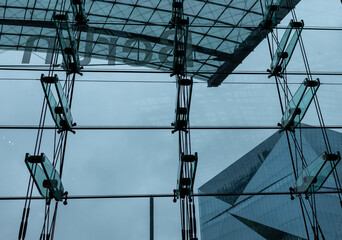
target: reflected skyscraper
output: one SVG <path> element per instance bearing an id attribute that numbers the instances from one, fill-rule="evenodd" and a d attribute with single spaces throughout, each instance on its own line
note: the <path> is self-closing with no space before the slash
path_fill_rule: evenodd
<path id="1" fill-rule="evenodd" d="M 298 196 L 292 201 L 290 195 L 242 195 L 240 196 L 229 196 L 203 197 L 199 199 L 200 211 L 201 235 L 203 240 L 226 239 L 256 239 L 307 239 L 309 234 L 310 239 L 314 239 L 312 228 L 308 216 L 304 220 Z M 210 193 L 215 194 L 228 193 L 288 192 L 290 187 L 294 186 L 295 180 L 286 132 L 276 132 L 267 139 L 209 181 L 199 188 L 199 193 Z M 326 239 L 342 239 L 342 208 L 337 194 L 315 194 L 318 223 Z M 300 141 L 306 161 L 310 163 L 325 151 L 325 145 L 321 133 L 321 129 L 306 129 L 296 130 L 296 136 Z M 342 134 L 334 131 L 327 130 L 333 152 L 341 151 L 342 141 Z M 336 190 L 336 185 L 332 173 L 319 191 L 325 191 Z M 312 212 L 308 201 L 303 197 L 304 206 L 303 211 Z M 298 156 L 293 161 L 302 171 L 301 161 Z M 337 167 L 338 174 L 342 172 L 341 162 Z M 294 152 L 294 144 L 290 141 L 292 151 Z M 308 229 L 306 233 L 305 221 Z"/>

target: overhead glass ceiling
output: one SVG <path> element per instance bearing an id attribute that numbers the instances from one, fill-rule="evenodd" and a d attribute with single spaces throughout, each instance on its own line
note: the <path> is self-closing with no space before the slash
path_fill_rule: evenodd
<path id="1" fill-rule="evenodd" d="M 131 65 L 143 65 L 164 71 L 170 71 L 172 64 L 174 30 L 169 28 L 169 22 L 171 18 L 172 0 L 155 1 L 139 0 L 122 0 L 116 1 L 94 0 L 85 2 L 85 11 L 89 19 L 88 26 L 83 27 L 80 46 L 80 54 L 84 57 L 81 64 L 87 65 L 91 57 L 107 59 L 109 64 L 117 62 L 124 62 Z M 239 0 L 229 1 L 225 0 L 215 1 L 187 0 L 184 4 L 184 12 L 190 21 L 189 34 L 188 69 L 189 73 L 200 79 L 208 81 L 209 86 L 218 86 L 266 36 L 266 31 L 261 31 L 258 27 L 263 18 L 262 12 L 264 8 L 265 0 Z M 62 3 L 72 16 L 70 1 L 60 1 L 54 0 L 44 1 L 7 0 L 0 3 L 0 49 L 8 49 L 27 50 L 22 63 L 28 63 L 30 59 L 30 50 L 39 51 L 46 51 L 52 49 L 56 35 L 52 16 L 54 11 L 63 9 Z M 278 22 L 285 17 L 291 8 L 287 5 L 288 1 L 284 1 L 278 15 Z M 293 7 L 301 0 L 293 0 Z M 49 62 L 49 55 L 46 61 Z"/>

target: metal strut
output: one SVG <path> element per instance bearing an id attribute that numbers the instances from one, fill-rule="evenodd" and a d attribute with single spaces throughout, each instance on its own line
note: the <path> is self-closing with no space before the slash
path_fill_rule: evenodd
<path id="1" fill-rule="evenodd" d="M 294 186 L 290 187 L 291 199 L 295 200 L 295 195 L 298 196 L 299 201 L 302 212 L 304 224 L 306 229 L 307 238 L 310 239 L 307 223 L 309 223 L 312 229 L 311 233 L 314 235 L 314 239 L 325 239 L 325 237 L 317 217 L 317 211 L 315 193 L 322 187 L 329 176 L 334 175 L 337 188 L 338 190 L 340 185 L 337 175 L 335 178 L 336 167 L 341 159 L 339 152 L 333 153 L 331 149 L 328 137 L 326 133 L 323 118 L 320 109 L 317 96 L 317 91 L 320 85 L 319 79 L 313 80 L 301 35 L 304 24 L 303 20 L 299 22 L 293 9 L 292 11 L 293 20 L 291 20 L 280 42 L 279 43 L 276 35 L 272 34 L 273 37 L 278 46 L 274 56 L 272 56 L 272 48 L 269 41 L 269 46 L 272 59 L 271 67 L 267 70 L 270 74 L 269 77 L 274 76 L 276 81 L 279 99 L 283 114 L 281 121 L 278 125 L 282 127 L 281 131 L 285 131 L 288 143 L 295 180 Z M 327 151 L 324 152 L 309 164 L 305 161 L 302 146 L 297 140 L 295 130 L 302 120 L 312 101 L 314 101 Z M 303 56 L 307 77 L 293 96 L 288 88 L 286 69 L 298 42 L 301 48 L 301 52 Z M 267 4 L 263 23 L 268 30 L 267 25 L 271 26 L 276 23 L 276 15 L 282 1 L 270 0 L 268 6 Z M 284 91 L 285 109 L 282 102 L 282 98 L 280 92 L 280 87 Z M 310 214 L 308 209 L 302 198 L 302 194 L 304 195 L 311 212 Z M 293 154 L 289 136 L 291 135 L 295 150 Z M 299 166 L 297 161 L 298 155 L 301 162 L 301 167 Z M 339 192 L 339 197 L 342 205 L 341 197 Z M 301 136 L 301 129 L 298 134 Z M 299 174 L 300 167 L 302 172 Z"/>
<path id="2" fill-rule="evenodd" d="M 53 240 L 58 206 L 58 203 L 62 201 L 66 206 L 68 192 L 65 192 L 61 181 L 66 150 L 68 131 L 74 132 L 71 127 L 75 126 L 70 112 L 76 74 L 82 75 L 80 72 L 81 68 L 78 55 L 78 51 L 80 36 L 80 30 L 76 27 L 80 25 L 79 13 L 75 15 L 76 29 L 73 33 L 72 28 L 68 21 L 68 17 L 65 6 L 60 9 L 61 14 L 54 14 L 53 19 L 55 22 L 57 35 L 54 46 L 52 60 L 49 71 L 48 76 L 41 75 L 41 83 L 45 94 L 40 120 L 35 148 L 32 155 L 26 153 L 25 162 L 30 174 L 28 188 L 19 231 L 18 240 L 25 240 L 28 224 L 32 193 L 35 184 L 40 194 L 46 199 L 44 220 L 42 229 L 39 240 Z M 46 115 L 49 110 L 56 125 L 57 130 L 54 137 L 53 160 L 50 162 L 44 153 L 41 153 L 41 146 Z M 53 69 L 58 63 L 59 50 L 62 54 L 63 60 L 66 72 L 66 80 L 63 88 Z M 77 5 L 77 12 L 82 13 L 81 1 L 72 1 L 71 3 Z"/>
<path id="3" fill-rule="evenodd" d="M 196 219 L 194 199 L 192 195 L 196 173 L 198 158 L 198 154 L 191 151 L 190 126 L 189 119 L 193 82 L 193 78 L 188 78 L 186 70 L 187 66 L 187 44 L 189 19 L 184 17 L 183 0 L 174 0 L 172 6 L 172 18 L 170 22 L 170 28 L 175 29 L 173 61 L 172 73 L 171 76 L 176 76 L 177 92 L 177 96 L 174 122 L 171 124 L 174 128 L 172 133 L 178 132 L 179 136 L 179 163 L 176 189 L 174 189 L 174 203 L 180 198 L 181 224 L 182 233 L 181 231 L 182 240 L 197 240 Z"/>

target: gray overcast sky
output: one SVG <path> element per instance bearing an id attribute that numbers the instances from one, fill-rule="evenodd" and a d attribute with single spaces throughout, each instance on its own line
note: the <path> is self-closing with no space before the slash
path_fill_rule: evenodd
<path id="1" fill-rule="evenodd" d="M 148 131 L 78 131 L 76 135 L 69 135 L 63 177 L 64 188 L 72 195 L 93 194 L 122 194 L 171 193 L 176 183 L 178 160 L 178 138 L 168 130 Z M 122 125 L 135 126 L 140 125 L 167 126 L 173 121 L 176 89 L 175 84 L 88 83 L 76 82 L 72 111 L 73 117 L 78 125 Z M 57 219 L 55 239 L 75 240 L 106 239 L 148 239 L 149 230 L 148 225 L 148 199 L 122 199 L 118 200 L 71 200 L 67 206 L 60 205 Z M 205 84 L 194 84 L 191 114 L 191 125 L 196 126 L 276 125 L 282 119 L 275 86 L 271 84 L 267 85 L 254 85 L 224 84 L 217 88 L 207 88 Z M 199 165 L 196 185 L 196 189 L 217 174 L 274 132 L 270 130 L 244 130 L 206 131 L 192 131 L 192 150 L 199 152 Z M 25 152 L 32 153 L 35 141 L 36 130 L 0 130 L 0 148 L 2 165 L 0 169 L 0 196 L 25 196 L 29 174 L 24 162 Z M 0 125 L 37 125 L 43 99 L 43 92 L 39 81 L 18 81 L 0 80 L 0 106 L 1 112 Z M 342 31 L 303 31 L 303 37 L 312 71 L 342 71 Z M 298 19 L 304 19 L 306 26 L 342 26 L 342 6 L 340 0 L 301 0 L 296 9 Z M 180 239 L 179 203 L 174 204 L 171 199 L 156 199 L 155 239 Z M 342 85 L 322 85 L 318 93 L 326 125 L 341 125 Z M 1 201 L 0 206 L 0 239 L 16 239 L 24 201 Z M 236 70 L 266 70 L 270 64 L 270 58 L 265 40 L 255 50 Z M 87 74 L 77 79 L 96 80 L 171 80 L 168 74 Z M 44 201 L 33 201 L 28 231 L 28 239 L 36 239 L 42 228 Z M 21 64 L 22 52 L 6 51 L 0 53 L 0 64 Z M 232 75 L 225 82 L 274 82 L 266 76 L 252 76 Z M 0 78 L 40 78 L 40 72 L 0 71 Z M 302 58 L 297 48 L 287 70 L 304 71 Z M 51 155 L 53 137 L 52 133 L 46 132 L 42 149 L 47 155 Z M 319 125 L 314 111 L 310 108 L 303 122 L 310 124 Z M 322 83 L 341 83 L 341 77 L 321 76 Z M 44 64 L 43 60 L 33 54 L 31 64 Z M 289 82 L 303 82 L 303 77 L 289 77 Z M 288 16 L 280 25 L 285 26 L 290 21 Z M 52 124 L 51 116 L 47 116 L 47 125 Z M 117 66 L 116 69 L 132 69 L 126 66 Z M 94 59 L 91 63 L 105 63 Z M 299 85 L 292 85 L 294 91 Z M 39 195 L 35 189 L 34 195 Z"/>

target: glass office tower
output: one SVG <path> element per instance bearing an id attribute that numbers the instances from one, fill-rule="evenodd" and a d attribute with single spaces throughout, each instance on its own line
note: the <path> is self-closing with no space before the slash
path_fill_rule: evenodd
<path id="1" fill-rule="evenodd" d="M 308 239 L 308 234 L 310 239 L 315 239 L 310 224 L 310 220 L 307 216 L 305 220 L 308 227 L 307 235 L 299 199 L 297 196 L 293 201 L 289 195 L 256 195 L 252 196 L 244 195 L 242 196 L 231 196 L 201 197 L 199 201 L 200 212 L 201 235 L 203 240 L 230 239 L 234 240 L 283 239 Z M 295 178 L 286 133 L 276 132 L 267 139 L 209 181 L 199 188 L 199 193 L 245 193 L 268 192 L 283 192 L 294 186 Z M 318 222 L 326 239 L 342 239 L 342 210 L 338 194 L 315 194 Z M 309 163 L 326 150 L 321 129 L 310 129 L 306 128 L 296 132 L 298 142 L 302 147 L 306 161 Z M 342 145 L 342 134 L 328 129 L 328 134 L 331 146 L 333 152 L 341 151 Z M 319 191 L 336 190 L 336 184 L 332 173 Z M 300 159 L 297 155 L 294 159 L 294 163 L 298 168 L 298 173 L 302 172 Z M 312 212 L 308 201 L 303 197 L 305 207 L 310 214 Z M 340 176 L 342 172 L 341 162 L 336 168 Z M 290 141 L 292 153 L 295 145 Z"/>

